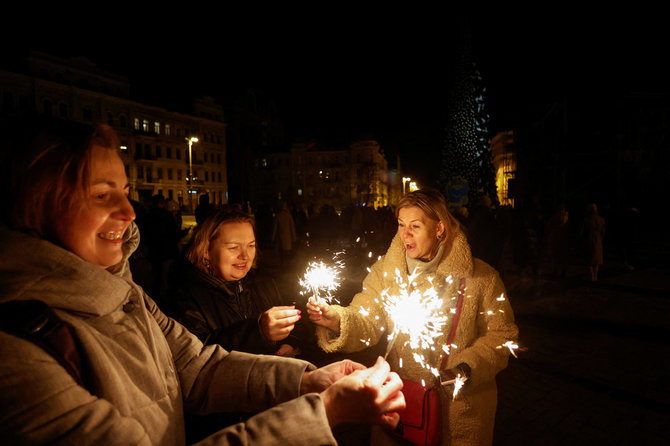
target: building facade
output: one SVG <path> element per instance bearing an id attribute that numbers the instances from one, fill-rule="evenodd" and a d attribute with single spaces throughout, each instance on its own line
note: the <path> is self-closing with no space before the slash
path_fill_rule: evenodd
<path id="1" fill-rule="evenodd" d="M 288 201 L 299 208 L 330 206 L 339 211 L 353 205 L 366 206 L 377 208 L 390 205 L 388 164 L 385 155 L 378 142 L 373 140 L 354 141 L 347 149 L 319 147 L 317 143 L 294 143 L 289 152 L 259 154 L 254 161 L 254 187 L 253 194 L 258 202 L 272 205 L 279 201 Z"/>
<path id="2" fill-rule="evenodd" d="M 517 170 L 516 154 L 514 146 L 514 132 L 510 130 L 495 135 L 491 141 L 492 159 L 492 163 L 494 168 L 498 201 L 501 205 L 514 207 L 515 203 L 515 189 Z"/>
<path id="3" fill-rule="evenodd" d="M 82 122 L 106 122 L 118 132 L 121 145 L 121 155 L 130 182 L 130 198 L 145 204 L 155 195 L 162 195 L 168 200 L 178 204 L 183 211 L 188 212 L 194 210 L 200 195 L 208 195 L 213 204 L 227 203 L 226 146 L 226 126 L 222 107 L 211 98 L 204 98 L 193 101 L 190 114 L 172 111 L 131 100 L 129 96 L 130 87 L 126 78 L 99 69 L 86 59 L 64 59 L 33 52 L 20 72 L 0 71 L 0 108 L 5 116 L 18 116 L 28 113 L 37 113 Z"/>

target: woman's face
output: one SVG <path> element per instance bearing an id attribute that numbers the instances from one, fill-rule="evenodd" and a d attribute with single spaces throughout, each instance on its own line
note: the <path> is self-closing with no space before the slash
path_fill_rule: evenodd
<path id="1" fill-rule="evenodd" d="M 128 199 L 129 186 L 122 160 L 115 151 L 98 146 L 92 146 L 91 153 L 89 182 L 86 194 L 81 203 L 77 203 L 74 208 L 66 213 L 58 226 L 57 232 L 60 240 L 64 247 L 90 263 L 106 268 L 120 262 L 123 257 L 122 247 L 123 235 L 135 217 L 135 212 Z"/>
<path id="2" fill-rule="evenodd" d="M 256 241 L 252 225 L 247 222 L 229 222 L 223 224 L 219 227 L 217 237 L 210 243 L 208 255 L 214 274 L 221 277 L 227 281 L 239 280 L 246 276 L 253 264 L 256 254 Z"/>
<path id="3" fill-rule="evenodd" d="M 443 223 L 430 218 L 418 207 L 412 206 L 401 208 L 398 213 L 398 233 L 402 240 L 407 253 L 410 258 L 428 261 L 434 257 L 438 249 L 438 236 L 445 236 L 445 231 Z"/>

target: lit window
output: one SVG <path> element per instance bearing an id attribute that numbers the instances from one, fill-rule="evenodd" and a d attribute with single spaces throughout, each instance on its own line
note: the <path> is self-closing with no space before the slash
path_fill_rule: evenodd
<path id="1" fill-rule="evenodd" d="M 158 122 L 154 122 L 154 133 L 156 134 L 160 134 L 160 123 Z"/>
<path id="2" fill-rule="evenodd" d="M 142 123 L 142 130 L 145 132 L 149 132 L 149 121 L 145 119 Z"/>
<path id="3" fill-rule="evenodd" d="M 165 135 L 167 136 L 171 136 L 171 126 L 169 124 L 165 124 Z"/>
<path id="4" fill-rule="evenodd" d="M 140 130 L 140 125 L 139 120 L 138 118 L 134 118 L 134 129 L 138 131 Z"/>

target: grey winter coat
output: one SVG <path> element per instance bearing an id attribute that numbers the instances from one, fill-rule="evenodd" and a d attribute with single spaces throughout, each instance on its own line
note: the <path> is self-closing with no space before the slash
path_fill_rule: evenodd
<path id="1" fill-rule="evenodd" d="M 182 326 L 166 316 L 131 278 L 127 261 L 106 270 L 82 260 L 78 256 L 47 241 L 6 229 L 0 229 L 0 301 L 38 299 L 50 305 L 62 319 L 72 326 L 83 348 L 85 365 L 92 382 L 92 392 L 78 385 L 67 371 L 51 356 L 35 344 L 0 331 L 0 436 L 2 444 L 184 445 L 183 410 L 204 413 L 219 411 L 265 411 L 240 424 L 229 427 L 204 440 L 201 444 L 284 445 L 335 444 L 326 416 L 324 406 L 318 394 L 298 395 L 302 373 L 314 366 L 298 360 L 225 351 L 219 346 L 205 346 Z M 133 224 L 127 232 L 124 248 L 127 257 L 137 245 L 139 236 Z"/>

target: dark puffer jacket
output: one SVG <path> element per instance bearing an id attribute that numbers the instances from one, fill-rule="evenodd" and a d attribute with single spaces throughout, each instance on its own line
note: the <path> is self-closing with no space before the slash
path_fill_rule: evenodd
<path id="1" fill-rule="evenodd" d="M 275 354 L 280 344 L 286 343 L 299 348 L 299 338 L 292 334 L 286 339 L 276 343 L 267 340 L 262 334 L 259 323 L 259 319 L 263 312 L 274 306 L 288 305 L 292 303 L 283 301 L 273 278 L 264 275 L 253 269 L 241 280 L 228 282 L 215 277 L 197 268 L 183 257 L 174 267 L 172 272 L 171 303 L 175 317 L 205 344 L 219 344 L 229 351 L 233 350 L 259 354 Z"/>

